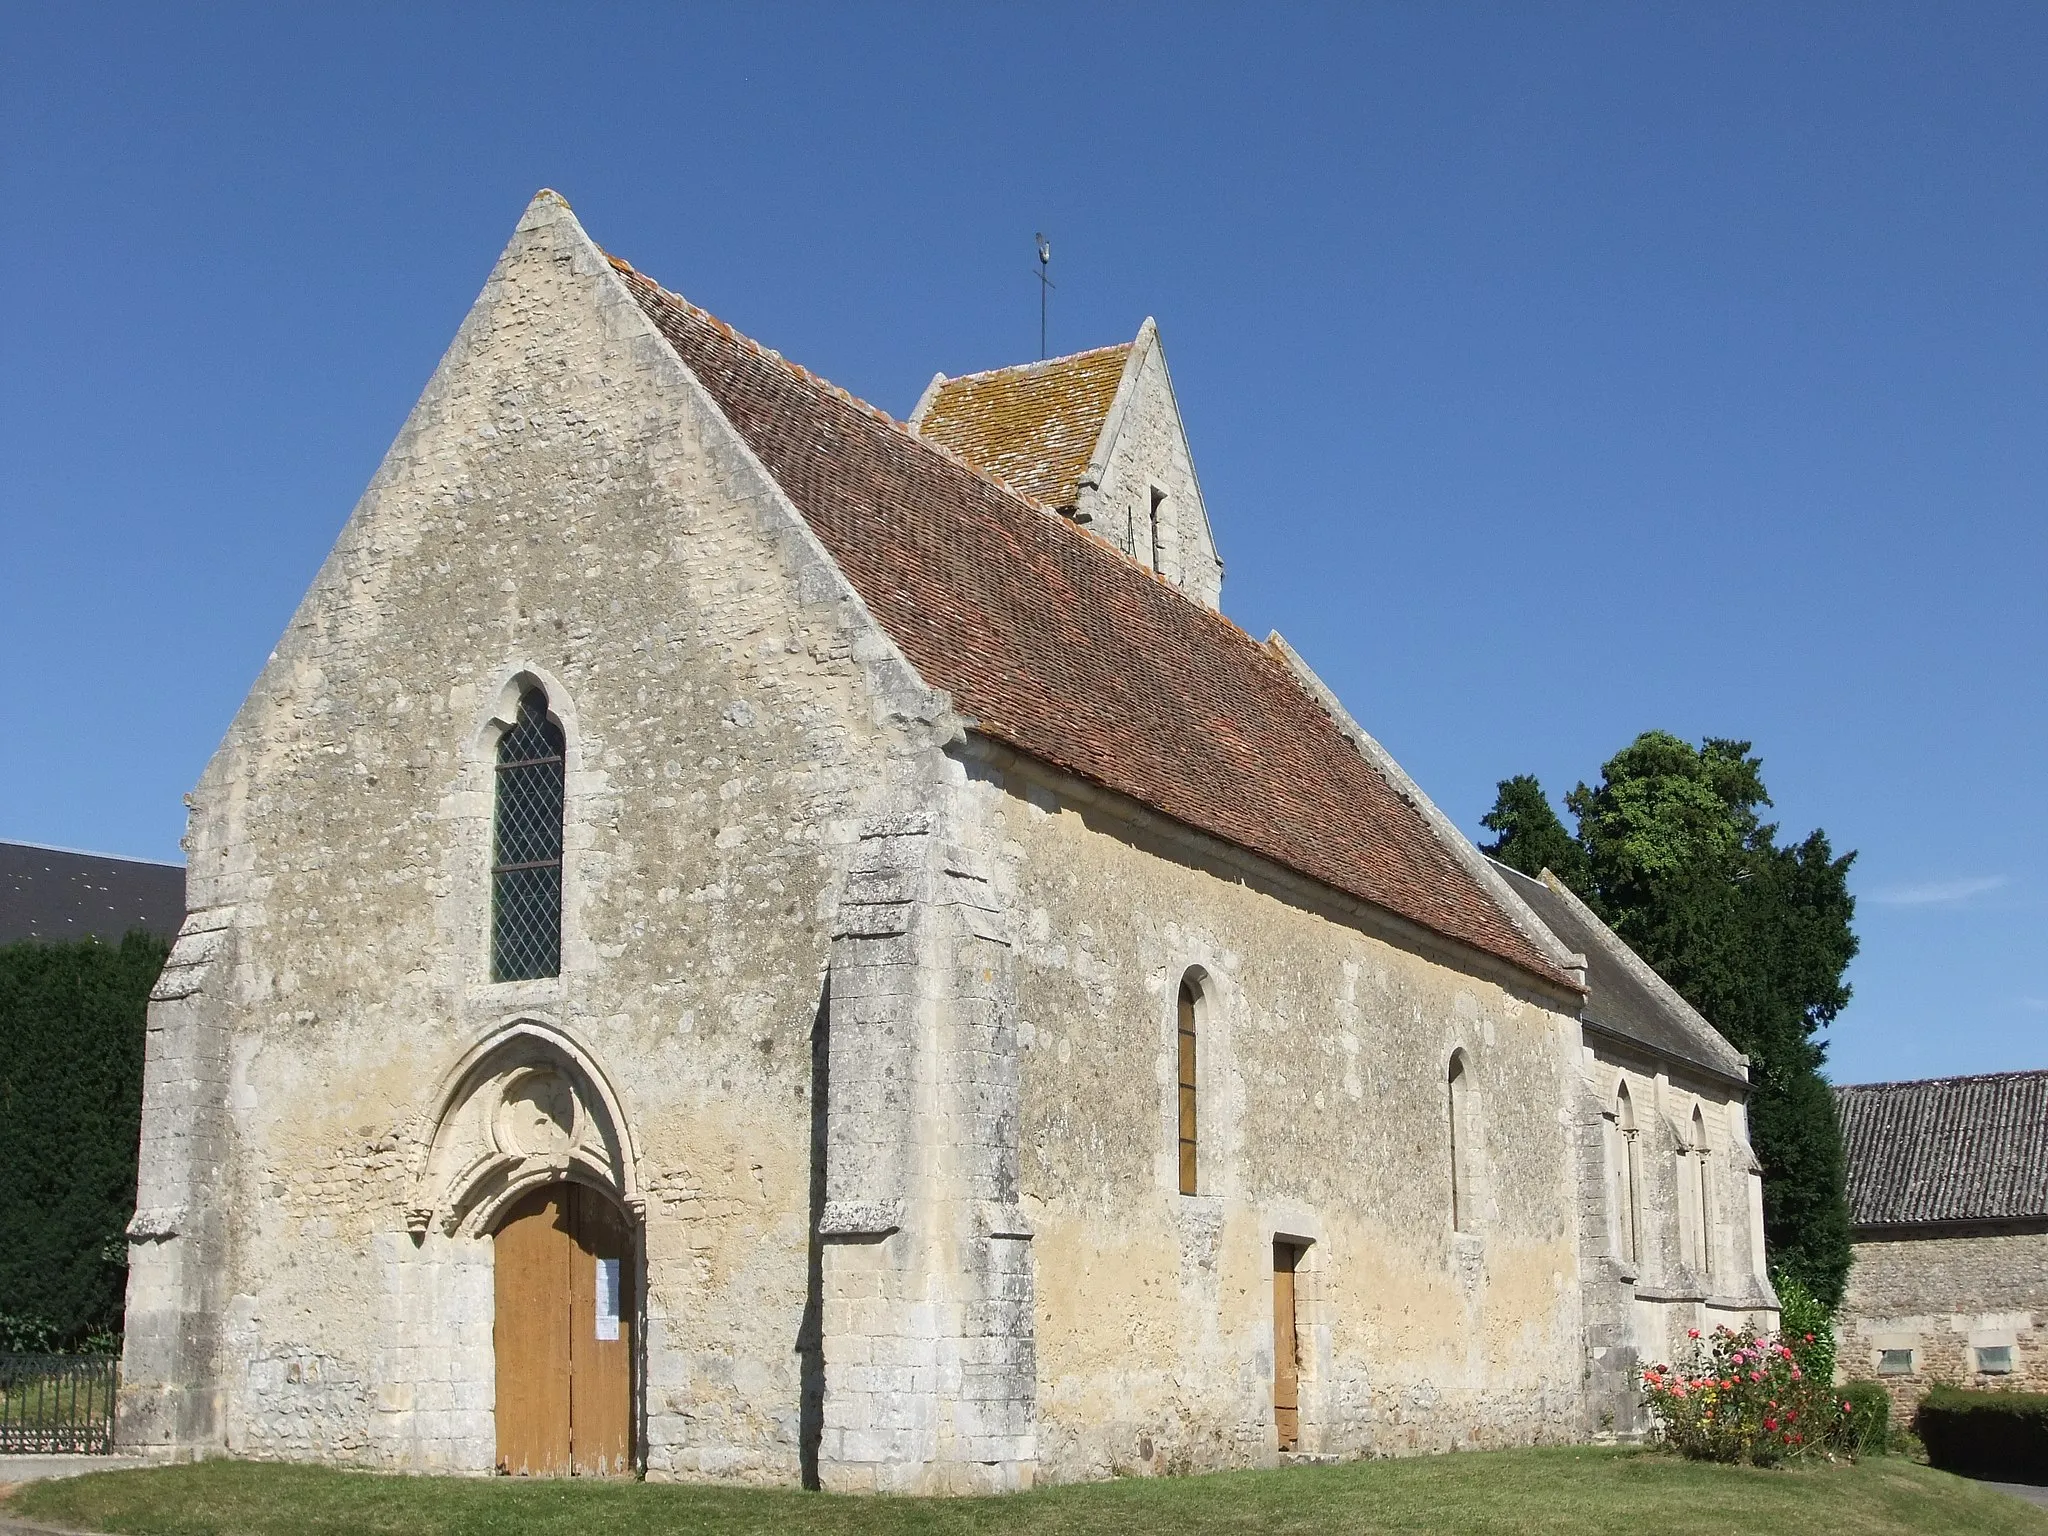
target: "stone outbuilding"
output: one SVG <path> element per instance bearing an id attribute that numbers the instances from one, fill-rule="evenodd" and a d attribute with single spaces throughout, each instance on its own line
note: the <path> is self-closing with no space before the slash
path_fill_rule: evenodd
<path id="1" fill-rule="evenodd" d="M 129 1446 L 481 1472 L 619 1472 L 930 1492 L 1625 1433 L 1631 1359 L 1684 1310 L 1768 1308 L 1736 1058 L 1567 900 L 1504 875 L 1473 848 L 1277 634 L 1257 642 L 1219 614 L 1222 567 L 1155 326 L 1128 346 L 935 383 L 904 424 L 796 367 L 594 246 L 560 197 L 537 196 L 190 798 L 189 916 L 153 1001 L 119 1431 Z"/>
<path id="2" fill-rule="evenodd" d="M 1853 1259 L 1838 1323 L 1840 1368 L 1851 1377 L 1873 1377 L 1887 1386 L 1898 1409 L 1907 1414 L 1929 1383 L 2048 1391 L 2048 1070 L 1838 1087 L 1835 1091 L 1846 1151 Z"/>

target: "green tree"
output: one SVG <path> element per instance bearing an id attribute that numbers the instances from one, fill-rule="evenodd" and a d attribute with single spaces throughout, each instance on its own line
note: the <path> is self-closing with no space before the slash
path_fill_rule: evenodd
<path id="1" fill-rule="evenodd" d="M 120 1330 L 125 1288 L 125 1227 L 134 1210 L 147 995 L 169 951 L 163 940 L 135 931 L 118 944 L 29 942 L 0 947 L 0 1235 L 0 1348 L 74 1348 Z"/>
<path id="2" fill-rule="evenodd" d="M 1494 807 L 1481 824 L 1497 834 L 1495 841 L 1481 846 L 1484 852 L 1503 863 L 1534 877 L 1549 869 L 1575 891 L 1583 892 L 1586 885 L 1585 854 L 1554 810 L 1535 775 L 1522 775 L 1500 781 Z"/>
<path id="3" fill-rule="evenodd" d="M 1746 742 L 1710 738 L 1696 748 L 1671 734 L 1646 732 L 1604 764 L 1599 786 L 1577 785 L 1564 802 L 1579 824 L 1572 841 L 1583 856 L 1583 885 L 1556 869 L 1673 987 L 1751 1058 L 1750 1137 L 1763 1168 L 1766 1236 L 1777 1268 L 1832 1308 L 1840 1300 L 1850 1258 L 1842 1147 L 1830 1091 L 1820 1072 L 1826 1050 L 1820 1036 L 1850 998 L 1843 976 L 1857 949 L 1847 874 L 1855 854 L 1835 856 L 1823 831 L 1784 846 L 1760 812 L 1770 805 L 1759 761 Z M 1529 800 L 1549 808 L 1533 778 L 1511 798 L 1506 780 L 1492 815 L 1512 824 L 1500 841 L 1513 847 L 1521 828 L 1536 822 Z"/>

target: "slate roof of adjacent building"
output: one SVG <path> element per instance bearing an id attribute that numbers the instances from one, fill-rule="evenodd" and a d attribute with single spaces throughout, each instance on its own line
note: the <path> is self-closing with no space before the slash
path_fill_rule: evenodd
<path id="1" fill-rule="evenodd" d="M 2048 1219 L 2048 1070 L 1912 1081 L 1839 1086 L 1835 1090 L 1848 1164 L 1848 1191 L 1852 1222 L 1858 1228 Z"/>
<path id="2" fill-rule="evenodd" d="M 1494 860 L 1494 866 L 1566 950 L 1585 954 L 1587 995 L 1582 1016 L 1590 1024 L 1670 1058 L 1706 1068 L 1724 1076 L 1746 1079 L 1748 1070 L 1741 1054 L 1579 899 L 1550 876 L 1538 880 Z"/>
<path id="3" fill-rule="evenodd" d="M 185 868 L 181 865 L 95 854 L 15 842 L 0 842 L 0 945 L 30 940 L 65 941 L 93 937 L 114 943 L 135 928 L 167 938 L 174 938 L 185 916 Z"/>
<path id="4" fill-rule="evenodd" d="M 1418 807 L 1398 795 L 1300 685 L 1286 660 L 1097 537 L 1017 496 L 880 412 L 780 358 L 613 258 L 631 293 L 807 521 L 875 618 L 929 685 L 945 691 L 979 733 L 1550 981 L 1572 986 L 1435 834 Z"/>
<path id="5" fill-rule="evenodd" d="M 1046 507 L 1067 511 L 1076 505 L 1078 484 L 1098 443 L 1132 348 L 1128 342 L 1028 364 L 935 381 L 912 423 L 918 435 L 954 453 L 976 469 Z"/>

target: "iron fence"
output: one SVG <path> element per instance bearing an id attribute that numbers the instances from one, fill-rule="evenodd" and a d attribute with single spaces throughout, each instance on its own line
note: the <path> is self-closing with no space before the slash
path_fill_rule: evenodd
<path id="1" fill-rule="evenodd" d="M 0 1453 L 61 1454 L 110 1454 L 113 1448 L 113 1417 L 119 1362 L 115 1356 L 27 1354 L 0 1354 Z"/>

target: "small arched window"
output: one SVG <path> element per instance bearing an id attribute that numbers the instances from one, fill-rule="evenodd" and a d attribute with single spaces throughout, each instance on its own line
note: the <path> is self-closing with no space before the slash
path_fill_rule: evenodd
<path id="1" fill-rule="evenodd" d="M 547 692 L 535 685 L 520 694 L 515 722 L 497 745 L 492 874 L 492 980 L 511 981 L 558 975 L 560 970 L 565 769 L 564 734 L 549 716 Z"/>
<path id="2" fill-rule="evenodd" d="M 1631 1264 L 1640 1260 L 1640 1193 L 1641 1179 L 1639 1134 L 1627 1085 L 1623 1083 L 1618 1089 L 1616 1122 L 1620 1142 L 1615 1173 L 1617 1189 L 1616 1210 L 1620 1231 L 1619 1250 Z"/>
<path id="3" fill-rule="evenodd" d="M 1471 1230 L 1474 1215 L 1471 1182 L 1468 1169 L 1471 1141 L 1469 1076 L 1463 1051 L 1455 1051 L 1451 1058 L 1448 1073 L 1449 1156 L 1453 1228 L 1457 1231 Z"/>
<path id="4" fill-rule="evenodd" d="M 1197 1163 L 1197 1020 L 1200 996 L 1194 976 L 1191 972 L 1180 984 L 1177 1007 L 1177 1038 L 1178 1084 L 1177 1097 L 1179 1190 L 1184 1196 L 1198 1193 Z"/>
<path id="5" fill-rule="evenodd" d="M 1702 1112 L 1695 1104 L 1691 1121 L 1692 1157 L 1697 1208 L 1695 1266 L 1702 1275 L 1711 1275 L 1713 1256 L 1712 1206 L 1709 1173 L 1709 1150 Z"/>

